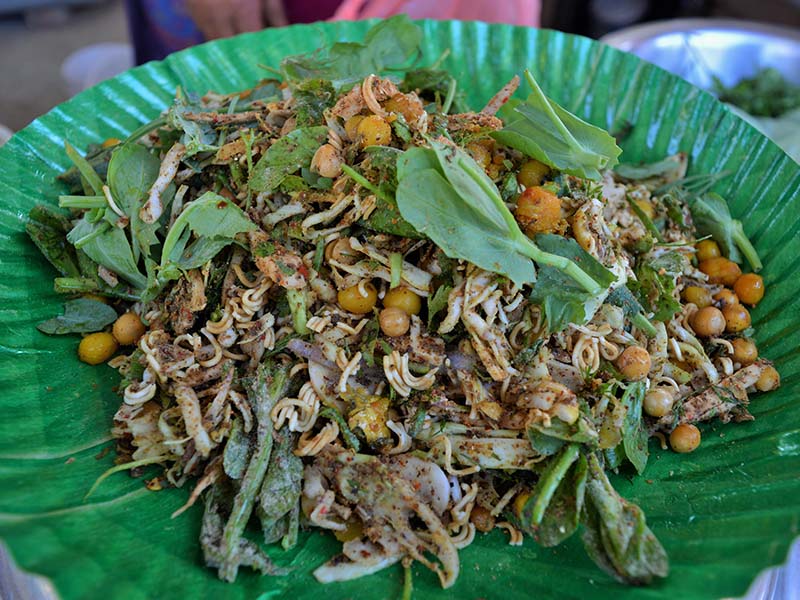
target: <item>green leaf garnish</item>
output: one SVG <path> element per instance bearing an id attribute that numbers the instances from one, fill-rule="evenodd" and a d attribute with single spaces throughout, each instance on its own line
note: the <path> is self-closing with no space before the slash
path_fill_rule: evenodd
<path id="1" fill-rule="evenodd" d="M 611 168 L 617 163 L 621 150 L 612 136 L 604 130 L 582 120 L 546 97 L 530 72 L 526 69 L 525 76 L 533 91 L 524 102 L 510 103 L 500 114 L 506 118 L 506 127 L 491 134 L 498 141 L 561 171 L 584 178 L 601 179 L 601 170 Z"/>
<path id="2" fill-rule="evenodd" d="M 762 268 L 762 263 L 757 252 L 745 234 L 741 221 L 732 217 L 727 203 L 724 198 L 713 192 L 709 192 L 701 196 L 696 196 L 690 199 L 690 209 L 698 234 L 703 235 L 711 235 L 713 239 L 719 243 L 724 254 L 734 262 L 741 263 L 743 254 L 755 272 Z"/>
<path id="3" fill-rule="evenodd" d="M 117 313 L 113 308 L 102 302 L 86 298 L 79 298 L 74 300 L 67 301 L 64 306 L 64 314 L 40 323 L 36 328 L 43 333 L 54 335 L 60 335 L 72 333 L 87 333 L 99 331 L 117 319 Z"/>

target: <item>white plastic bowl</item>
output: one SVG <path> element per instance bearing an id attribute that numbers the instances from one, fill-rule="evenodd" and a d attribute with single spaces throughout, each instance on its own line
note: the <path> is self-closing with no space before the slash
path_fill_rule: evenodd
<path id="1" fill-rule="evenodd" d="M 63 62 L 61 68 L 61 75 L 69 95 L 72 96 L 83 90 L 114 76 L 134 66 L 134 58 L 133 49 L 130 44 L 118 43 L 101 43 L 84 47 L 70 54 Z"/>

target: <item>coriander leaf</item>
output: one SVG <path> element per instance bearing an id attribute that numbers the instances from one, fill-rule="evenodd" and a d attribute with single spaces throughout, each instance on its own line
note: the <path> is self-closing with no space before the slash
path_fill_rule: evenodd
<path id="1" fill-rule="evenodd" d="M 757 252 L 745 234 L 741 221 L 732 218 L 728 205 L 724 198 L 714 193 L 708 193 L 701 196 L 695 196 L 690 201 L 690 208 L 697 231 L 699 235 L 711 235 L 714 240 L 718 242 L 726 256 L 734 262 L 742 263 L 742 253 L 755 272 L 763 267 Z"/>
<path id="2" fill-rule="evenodd" d="M 422 32 L 406 15 L 401 14 L 382 21 L 374 26 L 367 32 L 363 43 L 349 42 L 337 42 L 331 46 L 326 56 L 320 50 L 313 53 L 286 57 L 280 62 L 280 70 L 285 80 L 292 86 L 309 79 L 327 79 L 338 89 L 347 84 L 356 82 L 373 73 L 379 74 L 388 70 L 399 70 L 407 67 L 409 62 L 419 54 Z"/>
<path id="3" fill-rule="evenodd" d="M 652 319 L 656 321 L 667 321 L 682 308 L 680 303 L 673 295 L 676 285 L 676 279 L 683 272 L 687 265 L 687 259 L 682 253 L 671 251 L 652 259 L 646 256 L 640 257 L 634 270 L 637 280 L 629 282 L 629 287 L 635 293 L 642 304 L 648 311 L 653 313 Z"/>
<path id="4" fill-rule="evenodd" d="M 666 577 L 669 570 L 668 558 L 661 544 L 646 524 L 645 516 L 640 508 L 620 497 L 611 485 L 596 456 L 592 453 L 588 458 L 589 473 L 582 522 L 584 526 L 583 540 L 587 553 L 601 568 L 621 582 L 636 585 L 647 584 L 655 577 Z"/>
<path id="5" fill-rule="evenodd" d="M 40 323 L 37 327 L 43 333 L 54 335 L 60 335 L 72 333 L 87 333 L 99 331 L 117 319 L 117 313 L 113 308 L 102 302 L 85 298 L 79 298 L 74 300 L 67 301 L 64 306 L 64 314 Z"/>
<path id="6" fill-rule="evenodd" d="M 256 164 L 249 178 L 249 186 L 252 191 L 259 192 L 267 192 L 275 190 L 287 176 L 299 170 L 303 167 L 308 167 L 316 151 L 325 141 L 327 137 L 327 127 L 320 126 L 295 129 L 273 143 Z"/>
<path id="7" fill-rule="evenodd" d="M 625 454 L 640 475 L 643 472 L 648 460 L 648 435 L 643 422 L 642 411 L 642 406 L 646 390 L 644 382 L 637 382 L 629 385 L 620 401 L 626 409 L 622 432 L 622 438 Z"/>
<path id="8" fill-rule="evenodd" d="M 463 149 L 438 141 L 428 140 L 434 149 L 415 147 L 408 150 L 397 161 L 399 183 L 396 198 L 401 215 L 421 233 L 436 243 L 449 257 L 465 259 L 486 270 L 506 275 L 519 285 L 536 280 L 536 272 L 531 259 L 543 265 L 550 265 L 565 273 L 582 287 L 596 294 L 603 288 L 578 265 L 567 258 L 543 251 L 532 242 L 520 229 L 493 182 L 487 178 L 482 168 Z"/>
<path id="9" fill-rule="evenodd" d="M 437 314 L 448 306 L 448 299 L 453 287 L 449 285 L 441 285 L 436 290 L 433 296 L 428 300 L 427 305 L 428 316 L 427 317 L 427 324 L 428 330 L 432 328 L 433 320 Z"/>
<path id="10" fill-rule="evenodd" d="M 600 171 L 615 166 L 621 151 L 613 137 L 604 130 L 580 119 L 546 97 L 530 72 L 526 70 L 525 75 L 533 91 L 524 102 L 515 105 L 503 114 L 511 114 L 504 128 L 491 134 L 498 141 L 548 165 L 570 174 L 589 179 L 601 179 Z"/>

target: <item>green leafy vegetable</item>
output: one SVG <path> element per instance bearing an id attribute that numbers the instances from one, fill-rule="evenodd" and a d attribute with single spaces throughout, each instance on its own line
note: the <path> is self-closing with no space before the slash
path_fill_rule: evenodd
<path id="1" fill-rule="evenodd" d="M 203 106 L 189 98 L 179 89 L 175 101 L 168 111 L 166 117 L 166 122 L 175 129 L 182 132 L 181 142 L 186 148 L 185 158 L 188 158 L 200 153 L 209 152 L 216 152 L 218 148 L 218 135 L 212 124 L 208 122 L 193 120 L 186 118 L 187 113 L 204 111 Z"/>
<path id="2" fill-rule="evenodd" d="M 292 452 L 296 441 L 293 435 L 285 430 L 281 432 L 275 432 L 275 444 L 270 459 L 269 467 L 259 494 L 258 503 L 258 516 L 261 522 L 265 537 L 264 541 L 268 544 L 273 542 L 287 534 L 289 530 L 289 516 L 299 503 L 301 492 L 303 469 L 303 464 L 301 459 Z M 283 527 L 275 527 L 279 522 L 283 522 Z"/>
<path id="3" fill-rule="evenodd" d="M 361 444 L 359 439 L 352 431 L 339 410 L 331 406 L 326 406 L 321 409 L 319 413 L 320 417 L 328 418 L 339 426 L 343 439 L 348 448 L 358 452 Z"/>
<path id="4" fill-rule="evenodd" d="M 271 145 L 254 167 L 249 179 L 249 188 L 255 192 L 268 192 L 277 189 L 286 177 L 304 167 L 308 167 L 316 151 L 327 139 L 327 128 L 322 126 L 295 129 Z"/>
<path id="5" fill-rule="evenodd" d="M 568 441 L 593 446 L 597 443 L 598 435 L 591 423 L 584 415 L 580 415 L 575 424 L 569 425 L 559 419 L 553 419 L 550 426 L 546 427 L 540 423 L 534 423 L 528 427 L 527 435 L 533 449 L 540 454 L 549 455 L 556 454 Z"/>
<path id="6" fill-rule="evenodd" d="M 232 420 L 231 429 L 223 453 L 223 468 L 226 475 L 232 479 L 239 480 L 244 473 L 248 463 L 252 446 L 250 437 L 244 433 L 242 421 L 236 418 Z"/>
<path id="7" fill-rule="evenodd" d="M 229 518 L 225 524 L 221 535 L 220 546 L 219 576 L 226 581 L 234 581 L 241 561 L 243 532 L 257 501 L 257 497 L 268 471 L 273 445 L 273 426 L 270 416 L 270 412 L 280 398 L 284 397 L 289 388 L 288 368 L 275 366 L 268 363 L 262 363 L 259 367 L 255 380 L 251 382 L 248 391 L 248 397 L 254 408 L 254 414 L 257 424 L 256 438 L 251 458 L 243 475 L 232 505 Z"/>
<path id="8" fill-rule="evenodd" d="M 324 111 L 335 103 L 335 91 L 331 82 L 323 79 L 312 79 L 300 82 L 293 88 L 292 93 L 296 103 L 296 118 L 298 127 L 305 127 L 324 124 Z"/>
<path id="9" fill-rule="evenodd" d="M 778 117 L 794 109 L 800 108 L 800 86 L 793 85 L 785 79 L 781 73 L 775 68 L 766 68 L 761 70 L 752 77 L 743 79 L 731 87 L 726 87 L 718 77 L 714 76 L 713 81 L 714 92 L 718 94 L 720 100 L 734 105 L 755 116 Z"/>
<path id="10" fill-rule="evenodd" d="M 629 385 L 620 401 L 626 410 L 622 432 L 622 438 L 625 455 L 634 466 L 639 474 L 643 472 L 648 460 L 648 434 L 643 422 L 642 407 L 646 389 L 644 382 L 637 382 Z"/>
<path id="11" fill-rule="evenodd" d="M 523 528 L 535 536 L 538 542 L 545 547 L 556 546 L 568 538 L 577 530 L 583 508 L 587 474 L 587 461 L 585 456 L 578 452 L 578 445 L 570 445 L 557 457 L 553 458 L 537 484 L 532 495 L 523 507 L 520 521 Z"/>
<path id="12" fill-rule="evenodd" d="M 43 333 L 54 335 L 60 335 L 74 333 L 87 333 L 99 331 L 117 319 L 117 313 L 113 308 L 102 302 L 85 298 L 79 298 L 74 300 L 67 301 L 64 306 L 64 314 L 40 323 L 36 328 Z"/>
<path id="13" fill-rule="evenodd" d="M 604 130 L 580 119 L 546 97 L 530 72 L 526 69 L 525 76 L 533 91 L 524 102 L 507 105 L 501 113 L 507 126 L 491 135 L 498 141 L 561 171 L 584 178 L 599 180 L 601 176 L 600 171 L 615 166 L 621 151 L 613 137 Z"/>
<path id="14" fill-rule="evenodd" d="M 349 42 L 337 42 L 331 46 L 326 56 L 320 50 L 310 54 L 290 56 L 283 59 L 280 64 L 280 71 L 285 81 L 292 85 L 310 79 L 320 79 L 329 80 L 338 89 L 348 84 L 356 82 L 371 74 L 380 74 L 388 70 L 400 70 L 408 67 L 411 60 L 419 55 L 422 32 L 407 16 L 401 14 L 382 21 L 370 29 L 366 34 L 363 43 Z"/>
<path id="15" fill-rule="evenodd" d="M 676 285 L 676 279 L 685 269 L 687 265 L 687 258 L 679 252 L 671 251 L 654 258 L 646 256 L 640 257 L 635 268 L 636 280 L 627 283 L 646 310 L 653 313 L 652 319 L 656 321 L 667 321 L 681 309 L 680 301 L 673 296 Z"/>
<path id="16" fill-rule="evenodd" d="M 679 153 L 653 163 L 644 163 L 636 165 L 630 164 L 619 164 L 614 169 L 614 175 L 625 180 L 637 182 L 651 190 L 655 189 L 665 184 L 678 180 L 685 175 L 687 164 L 687 154 Z"/>
<path id="17" fill-rule="evenodd" d="M 449 285 L 441 285 L 436 290 L 432 297 L 430 297 L 427 303 L 427 325 L 430 330 L 434 319 L 437 314 L 448 306 L 448 299 L 453 287 Z"/>
<path id="18" fill-rule="evenodd" d="M 535 281 L 536 273 L 531 259 L 543 265 L 550 265 L 563 272 L 592 294 L 598 294 L 603 287 L 576 264 L 567 258 L 542 251 L 522 232 L 501 197 L 495 185 L 469 155 L 458 147 L 440 141 L 430 140 L 431 148 L 414 147 L 406 151 L 398 161 L 398 177 L 397 202 L 401 215 L 419 231 L 436 243 L 448 256 L 467 260 L 486 270 L 506 275 L 519 285 Z"/>
<path id="19" fill-rule="evenodd" d="M 621 308 L 625 317 L 631 319 L 634 325 L 649 337 L 654 337 L 657 331 L 644 314 L 644 309 L 630 290 L 626 284 L 613 289 L 606 298 L 606 302 L 611 305 Z"/>
<path id="20" fill-rule="evenodd" d="M 592 453 L 588 458 L 589 473 L 582 522 L 584 526 L 583 540 L 587 553 L 600 567 L 621 582 L 638 585 L 649 583 L 655 577 L 666 577 L 669 570 L 667 555 L 660 543 L 646 524 L 645 516 L 639 507 L 621 498 L 612 487 L 596 456 Z"/>
<path id="21" fill-rule="evenodd" d="M 68 243 L 66 235 L 71 226 L 66 216 L 52 208 L 45 205 L 36 205 L 29 213 L 29 221 L 25 224 L 26 231 L 31 239 L 44 256 L 57 270 L 60 274 L 66 277 L 79 277 L 81 273 L 77 263 L 77 258 L 74 248 Z"/>
<path id="22" fill-rule="evenodd" d="M 538 281 L 532 286 L 530 300 L 541 306 L 544 312 L 549 333 L 563 330 L 569 323 L 581 325 L 591 319 L 599 305 L 596 301 L 598 293 L 590 293 L 578 285 L 562 271 L 549 265 L 540 268 Z M 541 234 L 536 237 L 536 244 L 545 251 L 561 256 L 577 265 L 602 286 L 608 288 L 615 280 L 614 275 L 581 247 L 575 240 L 552 234 Z"/>
<path id="23" fill-rule="evenodd" d="M 83 179 L 94 193 L 98 195 L 102 194 L 103 181 L 88 161 L 72 146 L 67 142 L 65 145 L 66 154 L 70 159 L 78 170 Z"/>
<path id="24" fill-rule="evenodd" d="M 732 218 L 727 202 L 717 194 L 711 192 L 700 196 L 695 196 L 690 202 L 690 207 L 697 232 L 701 235 L 711 235 L 713 239 L 719 243 L 724 254 L 731 260 L 738 263 L 742 263 L 742 254 L 755 271 L 759 271 L 763 267 L 757 252 L 745 234 L 741 221 Z"/>

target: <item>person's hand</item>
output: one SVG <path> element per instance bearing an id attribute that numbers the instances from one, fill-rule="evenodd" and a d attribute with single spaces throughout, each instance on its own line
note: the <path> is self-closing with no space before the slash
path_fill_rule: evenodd
<path id="1" fill-rule="evenodd" d="M 186 0 L 186 5 L 190 15 L 207 40 L 226 37 L 244 32 L 257 31 L 263 28 L 265 24 L 262 10 L 263 0 Z"/>

